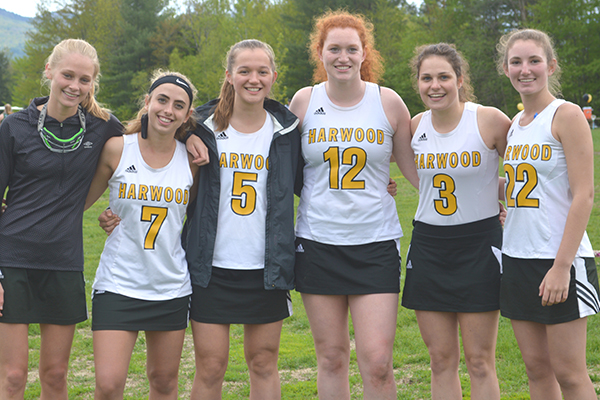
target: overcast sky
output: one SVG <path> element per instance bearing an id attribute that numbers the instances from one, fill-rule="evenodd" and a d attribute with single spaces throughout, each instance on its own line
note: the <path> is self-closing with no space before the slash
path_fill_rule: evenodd
<path id="1" fill-rule="evenodd" d="M 34 17 L 37 11 L 37 4 L 43 0 L 0 0 L 0 8 L 1 8 L 19 15 L 27 17 Z M 407 0 L 413 3 L 420 4 L 423 0 Z M 183 4 L 183 0 L 176 0 L 175 3 Z M 53 10 L 51 6 L 51 11 Z"/>

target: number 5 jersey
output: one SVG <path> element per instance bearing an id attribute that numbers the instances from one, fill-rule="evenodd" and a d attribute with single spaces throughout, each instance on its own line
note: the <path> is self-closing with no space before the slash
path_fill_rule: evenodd
<path id="1" fill-rule="evenodd" d="M 175 151 L 171 160 L 165 167 L 155 169 L 146 164 L 139 149 L 137 134 L 123 135 L 124 147 L 119 164 L 109 181 L 111 210 L 121 218 L 120 224 L 107 239 L 100 261 L 93 286 L 97 291 L 107 291 L 142 300 L 166 300 L 182 297 L 191 294 L 191 284 L 185 254 L 181 244 L 181 232 L 193 182 L 193 178 L 185 145 L 177 141 Z"/>
<path id="2" fill-rule="evenodd" d="M 519 126 L 521 113 L 515 117 L 507 137 L 507 147 L 504 159 L 506 201 L 508 212 L 504 230 L 503 253 L 513 258 L 537 258 L 554 259 L 560 245 L 572 199 L 568 177 L 566 160 L 562 144 L 554 138 L 551 132 L 552 122 L 557 109 L 565 100 L 556 99 L 541 112 L 526 126 Z M 585 232 L 577 253 L 577 257 L 593 257 L 593 251 L 587 234 Z"/>

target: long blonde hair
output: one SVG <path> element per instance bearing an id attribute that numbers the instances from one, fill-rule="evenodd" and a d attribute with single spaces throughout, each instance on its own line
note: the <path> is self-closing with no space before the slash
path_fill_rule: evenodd
<path id="1" fill-rule="evenodd" d="M 142 118 L 147 112 L 145 102 L 146 96 L 152 97 L 154 91 L 144 95 L 140 100 L 140 109 L 134 119 L 127 121 L 124 131 L 124 134 L 131 134 L 141 132 L 142 126 Z M 157 69 L 152 74 L 149 87 L 157 80 L 162 77 L 170 75 L 179 77 L 189 84 L 193 97 L 191 102 L 187 111 L 192 107 L 196 98 L 197 90 L 188 78 L 184 75 L 178 72 L 169 71 L 167 70 Z M 175 134 L 175 139 L 180 140 L 185 139 L 186 133 L 196 128 L 196 115 L 194 111 L 188 120 L 181 125 L 177 130 Z"/>
<path id="2" fill-rule="evenodd" d="M 496 47 L 498 52 L 497 67 L 499 74 L 504 75 L 505 68 L 508 68 L 508 53 L 510 49 L 516 41 L 521 40 L 525 41 L 530 40 L 534 42 L 543 49 L 547 64 L 555 67 L 553 74 L 548 77 L 548 90 L 555 96 L 560 94 L 560 81 L 561 69 L 558 63 L 558 58 L 555 51 L 553 40 L 545 32 L 534 29 L 516 29 L 501 37 Z"/>
<path id="3" fill-rule="evenodd" d="M 213 120 L 217 131 L 224 131 L 228 126 L 233 113 L 235 94 L 235 88 L 225 78 L 222 84 L 218 103 L 215 108 Z M 231 73 L 235 64 L 236 58 L 240 51 L 248 49 L 252 50 L 257 49 L 263 50 L 267 55 L 271 65 L 271 69 L 273 73 L 276 71 L 275 55 L 271 46 L 264 42 L 254 39 L 248 39 L 236 43 L 230 48 L 226 56 L 225 65 L 225 69 Z"/>
<path id="4" fill-rule="evenodd" d="M 90 114 L 103 120 L 108 121 L 110 117 L 109 110 L 103 107 L 97 101 L 95 97 L 99 89 L 100 65 L 96 50 L 93 46 L 84 40 L 80 39 L 65 39 L 56 45 L 45 63 L 54 69 L 67 55 L 75 53 L 90 58 L 94 67 L 92 88 L 85 99 L 80 103 L 83 108 L 87 110 Z M 42 76 L 42 85 L 47 86 L 50 90 L 51 83 L 44 73 Z"/>

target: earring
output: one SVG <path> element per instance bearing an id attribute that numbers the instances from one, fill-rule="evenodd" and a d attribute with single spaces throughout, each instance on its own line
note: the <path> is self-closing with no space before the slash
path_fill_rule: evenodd
<path id="1" fill-rule="evenodd" d="M 147 114 L 143 114 L 141 118 L 141 136 L 143 139 L 147 139 L 148 135 L 148 116 Z"/>

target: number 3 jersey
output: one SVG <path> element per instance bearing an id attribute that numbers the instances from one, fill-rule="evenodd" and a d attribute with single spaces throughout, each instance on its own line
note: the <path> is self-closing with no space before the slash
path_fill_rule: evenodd
<path id="1" fill-rule="evenodd" d="M 488 148 L 480 134 L 477 121 L 478 104 L 467 102 L 464 106 L 462 117 L 455 129 L 447 133 L 438 133 L 432 125 L 431 110 L 424 113 L 412 138 L 411 145 L 415 154 L 415 161 L 419 179 L 419 202 L 415 220 L 433 225 L 458 225 L 486 219 L 499 213 L 498 196 L 498 174 L 499 158 L 497 150 Z"/>
<path id="2" fill-rule="evenodd" d="M 303 186 L 297 214 L 296 236 L 330 245 L 357 245 L 400 238 L 403 234 L 398 219 L 394 198 L 386 192 L 389 181 L 389 167 L 394 131 L 384 112 L 378 86 L 367 82 L 363 99 L 353 107 L 341 107 L 332 103 L 327 94 L 325 83 L 314 86 L 302 126 L 301 141 L 302 153 L 305 161 Z"/>
<path id="3" fill-rule="evenodd" d="M 533 119 L 526 127 L 519 124 L 522 112 L 515 117 L 508 134 L 506 151 L 504 159 L 504 168 L 506 180 L 505 190 L 508 215 L 505 223 L 503 241 L 503 253 L 513 258 L 541 258 L 554 259 L 562 240 L 567 217 L 572 201 L 572 196 L 569 184 L 565 154 L 561 143 L 553 137 L 551 131 L 553 118 L 557 110 L 565 101 L 557 98 Z M 593 251 L 587 234 L 585 231 L 576 256 L 581 257 L 593 257 Z"/>
<path id="4" fill-rule="evenodd" d="M 137 134 L 123 136 L 124 146 L 120 161 L 109 182 L 111 210 L 121 218 L 120 224 L 107 239 L 96 274 L 93 289 L 101 291 L 107 291 L 142 300 L 167 300 L 185 296 L 191 294 L 191 283 L 184 251 L 181 244 L 181 233 L 193 179 L 189 165 L 187 152 L 183 144 L 177 141 L 175 151 L 171 160 L 165 167 L 155 169 L 146 164 L 139 149 Z"/>

